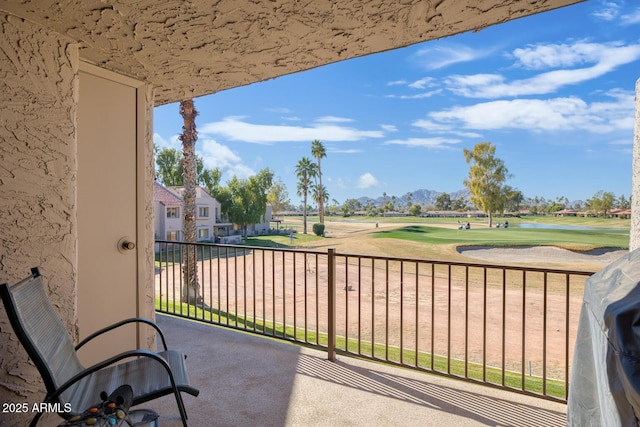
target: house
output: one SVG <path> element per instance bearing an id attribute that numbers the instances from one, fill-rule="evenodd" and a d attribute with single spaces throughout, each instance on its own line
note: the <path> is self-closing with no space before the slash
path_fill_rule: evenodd
<path id="1" fill-rule="evenodd" d="M 577 210 L 573 209 L 563 209 L 553 213 L 554 216 L 561 217 L 573 216 L 572 217 L 578 216 L 579 212 Z"/>
<path id="2" fill-rule="evenodd" d="M 277 2 L 221 1 L 104 2 L 96 0 L 28 0 L 0 3 L 0 106 L 0 184 L 0 281 L 15 282 L 27 275 L 32 266 L 40 266 L 65 325 L 78 340 L 98 329 L 128 316 L 154 317 L 154 233 L 153 107 L 217 92 L 340 61 L 486 27 L 517 18 L 576 3 L 581 0 L 484 0 L 480 9 L 475 0 L 391 2 L 348 0 L 334 3 L 282 0 Z M 5 310 L 0 311 L 0 402 L 39 402 L 44 390 L 37 372 L 13 336 Z M 125 331 L 105 347 L 87 348 L 82 361 L 87 364 L 136 344 L 143 348 L 155 348 L 155 333 L 141 329 Z M 7 425 L 26 425 L 30 414 L 2 414 Z M 631 248 L 640 247 L 640 222 L 632 221 Z M 118 304 L 104 304 L 104 289 L 117 296 Z M 633 182 L 633 204 L 640 203 L 640 182 Z M 636 123 L 636 145 L 640 144 L 640 123 Z"/>
<path id="3" fill-rule="evenodd" d="M 228 235 L 233 227 L 233 224 L 222 220 L 221 210 L 221 206 L 220 202 L 210 195 L 208 191 L 200 186 L 196 186 L 196 237 L 197 241 L 215 241 L 216 237 Z M 175 234 L 173 229 L 166 229 L 156 228 L 156 235 L 162 240 L 182 240 L 181 233 Z M 184 187 L 178 186 L 176 187 L 166 187 L 165 190 L 170 193 L 182 203 L 184 191 Z M 182 223 L 183 215 L 179 215 L 180 232 L 182 229 Z M 160 207 L 156 212 L 161 215 L 162 208 Z"/>
<path id="4" fill-rule="evenodd" d="M 625 209 L 618 208 L 614 209 L 609 210 L 609 216 L 613 218 L 628 219 L 632 218 L 631 217 L 631 209 Z"/>
<path id="5" fill-rule="evenodd" d="M 154 181 L 154 235 L 157 240 L 172 240 L 177 241 L 182 240 L 183 212 L 184 205 L 183 201 L 184 187 L 178 186 L 165 187 Z M 231 223 L 222 220 L 222 210 L 221 203 L 210 195 L 208 191 L 200 186 L 196 186 L 196 241 L 222 242 L 227 244 L 227 236 L 240 233 L 240 227 Z M 270 224 L 273 220 L 271 205 L 267 205 L 265 214 L 259 223 L 248 227 L 248 235 L 263 235 L 270 232 Z"/>
<path id="6" fill-rule="evenodd" d="M 154 181 L 154 235 L 156 240 L 181 240 L 182 235 L 182 216 L 183 202 L 182 198 L 170 191 L 165 187 Z"/>

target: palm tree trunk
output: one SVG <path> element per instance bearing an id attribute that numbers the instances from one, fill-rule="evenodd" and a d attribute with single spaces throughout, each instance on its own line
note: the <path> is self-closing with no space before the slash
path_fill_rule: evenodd
<path id="1" fill-rule="evenodd" d="M 195 146 L 197 139 L 197 134 L 195 120 L 197 113 L 192 99 L 180 102 L 180 113 L 183 119 L 183 132 L 180 138 L 183 149 L 183 180 L 184 188 L 183 199 L 184 205 L 183 240 L 188 243 L 196 243 L 196 163 Z M 184 245 L 183 270 L 183 299 L 192 304 L 198 303 L 200 299 L 197 266 L 197 254 L 195 245 Z"/>
<path id="2" fill-rule="evenodd" d="M 304 197 L 304 201 L 303 199 L 304 204 L 303 209 L 303 233 L 306 234 L 307 234 L 307 194 L 305 191 Z"/>
<path id="3" fill-rule="evenodd" d="M 320 223 L 324 224 L 324 197 L 322 194 L 318 201 L 319 221 Z M 318 157 L 318 171 L 320 188 L 324 188 L 322 185 L 322 179 L 321 164 L 320 157 Z"/>

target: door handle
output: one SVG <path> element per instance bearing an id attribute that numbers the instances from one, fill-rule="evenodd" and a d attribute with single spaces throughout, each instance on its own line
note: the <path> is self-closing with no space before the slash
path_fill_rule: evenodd
<path id="1" fill-rule="evenodd" d="M 123 237 L 118 241 L 117 246 L 118 251 L 122 253 L 126 253 L 126 252 L 134 250 L 136 248 L 136 244 L 127 237 Z"/>
<path id="2" fill-rule="evenodd" d="M 126 241 L 121 244 L 122 248 L 126 250 L 131 250 L 135 249 L 135 243 L 130 241 Z"/>

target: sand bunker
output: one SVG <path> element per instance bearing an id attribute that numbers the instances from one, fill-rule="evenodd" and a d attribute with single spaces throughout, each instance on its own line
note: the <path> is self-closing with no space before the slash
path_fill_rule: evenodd
<path id="1" fill-rule="evenodd" d="M 496 247 L 474 246 L 460 246 L 457 249 L 460 254 L 473 258 L 487 261 L 502 262 L 510 262 L 561 263 L 572 263 L 599 264 L 606 265 L 616 260 L 627 253 L 629 251 L 617 249 L 598 249 L 590 251 L 580 252 L 573 251 L 551 246 Z"/>

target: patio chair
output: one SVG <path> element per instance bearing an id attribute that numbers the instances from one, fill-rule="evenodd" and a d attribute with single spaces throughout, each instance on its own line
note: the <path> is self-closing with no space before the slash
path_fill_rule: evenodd
<path id="1" fill-rule="evenodd" d="M 127 319 L 93 333 L 74 347 L 71 337 L 48 297 L 38 268 L 32 268 L 30 276 L 11 286 L 7 284 L 0 285 L 0 294 L 13 329 L 41 375 L 47 391 L 44 403 L 58 404 L 58 408 L 72 407 L 71 412 L 59 412 L 60 416 L 67 419 L 100 402 L 101 392 L 109 393 L 124 384 L 130 385 L 133 391 L 133 406 L 173 393 L 175 397 L 183 425 L 187 427 L 187 416 L 181 394 L 182 391 L 197 397 L 199 391 L 190 385 L 185 366 L 185 356 L 180 352 L 167 350 L 165 338 L 158 326 L 148 319 L 138 318 Z M 154 327 L 160 337 L 165 350 L 159 353 L 137 349 L 121 353 L 85 369 L 79 360 L 76 352 L 88 342 L 106 332 L 127 324 L 138 322 Z M 31 426 L 35 426 L 43 413 L 38 412 L 32 420 Z"/>

